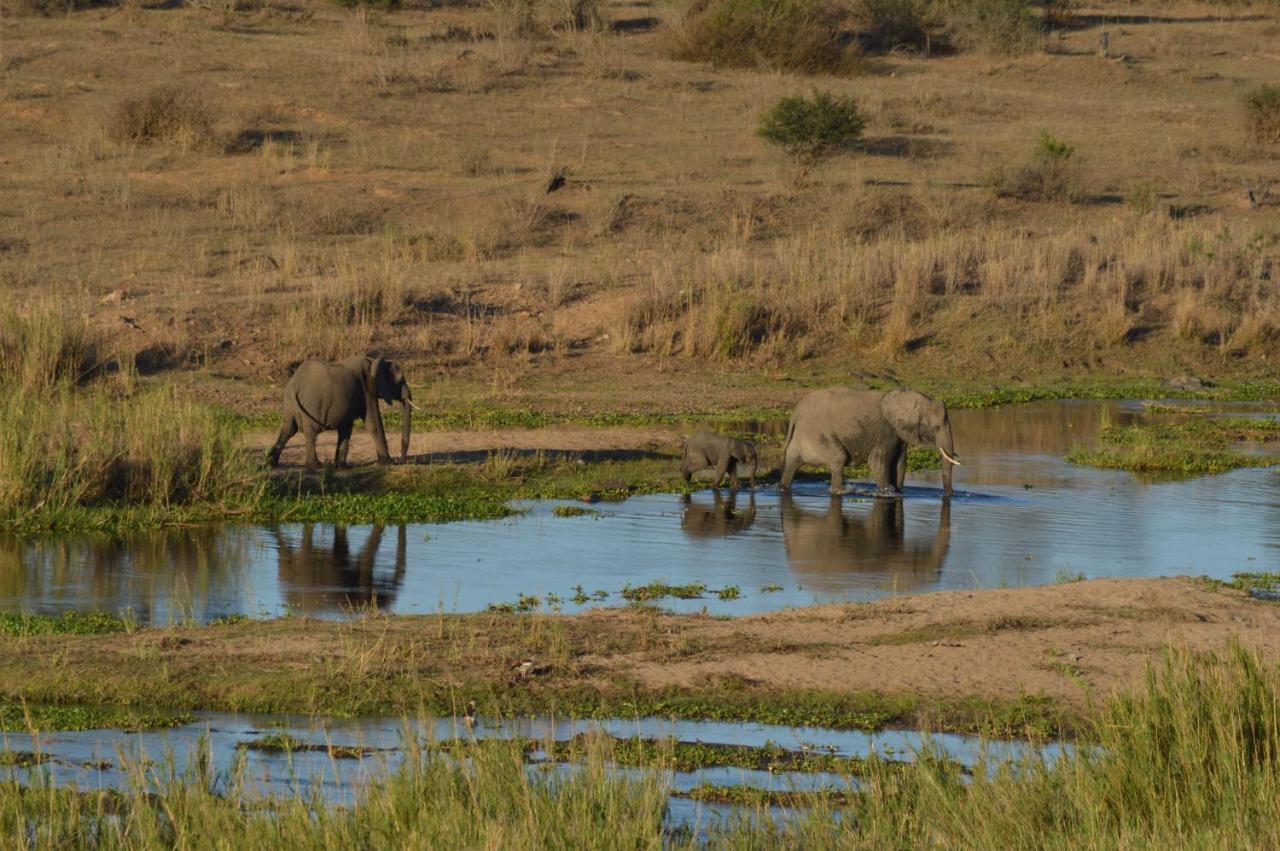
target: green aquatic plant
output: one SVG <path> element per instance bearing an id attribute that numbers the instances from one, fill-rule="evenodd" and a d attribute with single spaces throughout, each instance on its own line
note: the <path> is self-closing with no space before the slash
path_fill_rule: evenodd
<path id="1" fill-rule="evenodd" d="M 697 582 L 684 585 L 673 585 L 660 581 L 654 581 L 642 586 L 632 586 L 626 583 L 620 592 L 621 596 L 630 603 L 644 603 L 671 597 L 681 599 L 694 599 L 701 598 L 708 588 L 705 583 Z"/>
<path id="2" fill-rule="evenodd" d="M 1077 444 L 1068 451 L 1066 460 L 1072 463 L 1141 473 L 1171 475 L 1195 475 L 1219 473 L 1239 468 L 1269 466 L 1276 462 L 1274 456 L 1247 453 L 1234 448 L 1234 444 L 1243 441 L 1267 442 L 1280 440 L 1280 423 L 1244 418 L 1205 417 L 1182 423 L 1155 423 L 1104 427 L 1097 444 Z"/>
<path id="3" fill-rule="evenodd" d="M 579 506 L 557 506 L 553 508 L 553 515 L 561 518 L 584 517 L 592 517 L 597 519 L 605 516 L 604 512 Z"/>

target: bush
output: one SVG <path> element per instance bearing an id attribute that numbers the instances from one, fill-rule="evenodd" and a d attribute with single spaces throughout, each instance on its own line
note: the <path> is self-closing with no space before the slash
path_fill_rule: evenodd
<path id="1" fill-rule="evenodd" d="M 108 124 L 108 134 L 120 141 L 138 144 L 169 143 L 187 149 L 200 147 L 212 142 L 214 117 L 207 105 L 198 97 L 182 89 L 172 86 L 160 86 L 140 97 L 127 99 L 119 104 Z"/>
<path id="2" fill-rule="evenodd" d="M 854 0 L 853 10 L 859 33 L 859 39 L 863 45 L 873 50 L 890 51 L 903 47 L 915 48 L 928 55 L 940 37 L 940 18 L 935 0 Z"/>
<path id="3" fill-rule="evenodd" d="M 996 195 L 1000 197 L 1012 197 L 1027 200 L 1074 200 L 1079 194 L 1079 182 L 1073 160 L 1076 148 L 1045 131 L 1040 134 L 1030 163 L 1011 171 L 1004 168 L 997 169 L 991 177 L 990 182 Z"/>
<path id="4" fill-rule="evenodd" d="M 1033 51 L 1041 42 L 1041 24 L 1032 14 L 1027 0 L 941 0 L 941 11 L 951 40 L 960 48 L 998 55 L 1017 55 Z"/>
<path id="5" fill-rule="evenodd" d="M 758 133 L 762 138 L 781 147 L 793 156 L 803 160 L 812 161 L 838 151 L 854 147 L 860 140 L 866 121 L 853 98 L 816 91 L 811 100 L 801 96 L 785 97 L 762 116 Z"/>
<path id="6" fill-rule="evenodd" d="M 845 12 L 820 0 L 694 0 L 672 32 L 670 51 L 675 58 L 691 61 L 707 61 L 719 67 L 750 67 L 810 74 L 852 74 L 860 68 L 857 46 L 845 31 Z"/>
<path id="7" fill-rule="evenodd" d="M 1249 134 L 1256 141 L 1263 143 L 1280 143 L 1280 86 L 1262 85 L 1250 91 L 1245 98 L 1246 121 Z"/>

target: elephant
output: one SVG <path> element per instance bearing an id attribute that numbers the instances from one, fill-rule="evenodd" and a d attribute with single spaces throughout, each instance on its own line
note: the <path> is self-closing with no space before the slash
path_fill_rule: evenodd
<path id="1" fill-rule="evenodd" d="M 278 528 L 273 530 L 278 560 L 278 576 L 285 601 L 305 613 L 323 613 L 346 607 L 376 604 L 387 608 L 394 603 L 405 576 L 407 556 L 407 526 L 398 526 L 394 559 L 390 571 L 377 572 L 377 557 L 384 533 L 383 526 L 374 525 L 357 553 L 351 553 L 346 526 L 334 526 L 331 546 L 318 545 L 313 524 L 304 524 L 298 545 L 295 549 Z"/>
<path id="2" fill-rule="evenodd" d="M 758 465 L 757 451 L 754 442 L 721 435 L 706 431 L 698 431 L 686 440 L 681 473 L 686 484 L 690 482 L 693 473 L 709 467 L 715 467 L 713 487 L 718 488 L 727 472 L 730 476 L 730 484 L 733 489 L 738 488 L 738 470 L 740 464 L 750 464 L 752 468 L 750 476 L 751 487 L 754 487 L 756 470 Z"/>
<path id="3" fill-rule="evenodd" d="M 900 496 L 906 475 L 906 450 L 908 445 L 932 444 L 938 448 L 944 459 L 942 474 L 944 494 L 952 494 L 952 467 L 959 466 L 946 405 L 917 391 L 899 388 L 885 392 L 833 388 L 811 392 L 799 401 L 789 421 L 780 490 L 788 490 L 798 468 L 803 463 L 826 465 L 831 471 L 830 493 L 841 494 L 845 466 L 867 460 L 875 481 L 877 496 Z"/>
<path id="4" fill-rule="evenodd" d="M 905 503 L 899 500 L 874 499 L 865 514 L 845 513 L 843 500 L 836 496 L 830 497 L 826 511 L 821 513 L 802 508 L 789 493 L 783 493 L 780 502 L 781 522 L 786 554 L 792 570 L 804 577 L 805 587 L 821 591 L 838 592 L 847 590 L 846 578 L 851 572 L 883 574 L 887 582 L 899 590 L 919 589 L 937 583 L 950 543 L 950 500 L 942 499 L 937 531 L 932 538 L 908 539 L 905 534 Z"/>
<path id="5" fill-rule="evenodd" d="M 284 390 L 282 423 L 277 439 L 268 453 L 268 463 L 273 467 L 278 465 L 280 455 L 287 442 L 299 431 L 303 432 L 306 442 L 306 466 L 319 466 L 315 445 L 318 433 L 332 429 L 339 433 L 334 466 L 346 466 L 354 420 L 362 419 L 373 436 L 379 463 L 391 463 L 378 401 L 400 402 L 402 407 L 401 460 L 407 459 L 411 425 L 411 409 L 416 409 L 409 386 L 399 365 L 390 360 L 374 356 L 355 356 L 336 363 L 314 360 L 303 362 L 290 378 Z"/>
<path id="6" fill-rule="evenodd" d="M 731 492 L 727 497 L 723 497 L 718 489 L 713 494 L 714 504 L 710 506 L 696 504 L 686 495 L 682 500 L 684 506 L 681 519 L 681 525 L 685 534 L 692 538 L 718 538 L 740 533 L 753 526 L 756 515 L 756 503 L 754 494 L 750 494 L 748 507 L 743 511 L 737 511 L 736 494 Z"/>

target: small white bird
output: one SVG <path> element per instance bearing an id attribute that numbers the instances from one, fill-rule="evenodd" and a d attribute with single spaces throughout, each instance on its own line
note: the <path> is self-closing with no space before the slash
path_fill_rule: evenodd
<path id="1" fill-rule="evenodd" d="M 465 709 L 463 719 L 464 724 L 469 732 L 473 731 L 476 719 L 477 706 L 475 700 L 470 700 Z"/>

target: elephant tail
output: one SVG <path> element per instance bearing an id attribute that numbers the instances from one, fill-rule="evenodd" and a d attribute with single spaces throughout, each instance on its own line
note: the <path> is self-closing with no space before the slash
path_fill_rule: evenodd
<path id="1" fill-rule="evenodd" d="M 325 424 L 309 412 L 302 403 L 296 389 L 293 394 L 293 400 L 297 411 L 304 417 L 319 431 L 324 431 L 326 428 Z"/>

